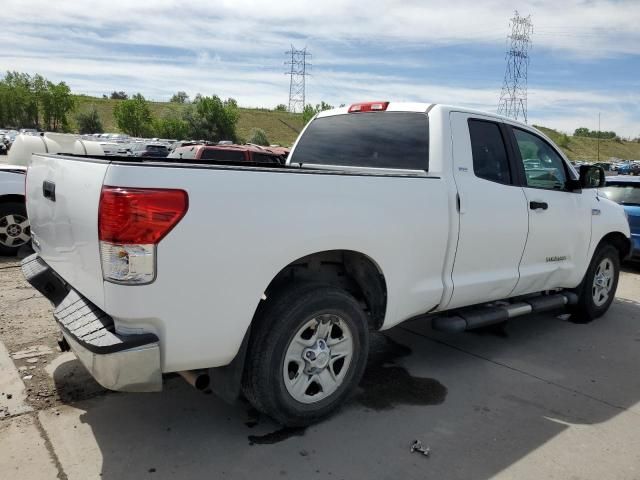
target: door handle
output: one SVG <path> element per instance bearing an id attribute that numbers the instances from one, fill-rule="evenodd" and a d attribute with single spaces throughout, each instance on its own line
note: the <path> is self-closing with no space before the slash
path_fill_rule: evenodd
<path id="1" fill-rule="evenodd" d="M 541 202 L 531 201 L 529 205 L 530 205 L 530 209 L 535 210 L 539 209 L 546 210 L 548 209 L 548 203 L 544 202 Z"/>
<path id="2" fill-rule="evenodd" d="M 43 196 L 54 202 L 56 201 L 55 190 L 55 182 L 45 181 L 43 183 Z"/>

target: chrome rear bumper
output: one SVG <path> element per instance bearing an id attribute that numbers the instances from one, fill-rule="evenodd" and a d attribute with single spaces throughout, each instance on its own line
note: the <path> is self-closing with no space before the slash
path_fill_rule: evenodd
<path id="1" fill-rule="evenodd" d="M 149 333 L 134 335 L 122 335 L 115 332 L 115 326 L 112 318 L 64 282 L 38 255 L 34 254 L 22 261 L 22 270 L 28 282 L 55 305 L 53 315 L 69 345 L 80 361 L 100 384 L 110 390 L 138 392 L 162 391 L 162 378 L 159 339 L 156 335 Z"/>

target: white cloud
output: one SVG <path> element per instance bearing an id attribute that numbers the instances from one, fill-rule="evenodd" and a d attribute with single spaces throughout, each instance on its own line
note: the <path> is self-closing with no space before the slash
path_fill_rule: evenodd
<path id="1" fill-rule="evenodd" d="M 41 73 L 55 80 L 66 80 L 76 91 L 98 95 L 115 90 L 140 91 L 150 99 L 168 99 L 175 90 L 237 98 L 242 106 L 272 106 L 286 101 L 289 81 L 283 73 L 284 52 L 290 43 L 309 46 L 315 57 L 307 97 L 315 104 L 322 99 L 337 104 L 366 99 L 423 100 L 466 105 L 494 111 L 501 84 L 501 73 L 495 84 L 476 89 L 474 77 L 454 78 L 458 84 L 410 75 L 407 68 L 414 60 L 402 52 L 441 47 L 476 47 L 484 45 L 502 49 L 514 6 L 512 0 L 470 0 L 422 1 L 418 0 L 318 1 L 195 0 L 187 5 L 176 0 L 155 0 L 144 2 L 113 0 L 109 2 L 58 0 L 53 7 L 50 0 L 31 0 L 26 12 L 23 0 L 4 0 L 0 61 L 3 69 Z M 534 24 L 534 48 L 560 52 L 572 60 L 638 55 L 640 4 L 638 0 L 564 1 L 538 0 L 518 3 L 521 14 L 531 14 Z M 610 112 L 611 121 L 624 136 L 639 134 L 640 111 L 628 108 L 640 99 L 638 93 L 597 88 L 576 90 L 570 85 L 546 89 L 534 85 L 529 95 L 530 119 L 571 131 L 598 110 Z M 426 59 L 419 61 L 422 69 L 437 68 Z"/>

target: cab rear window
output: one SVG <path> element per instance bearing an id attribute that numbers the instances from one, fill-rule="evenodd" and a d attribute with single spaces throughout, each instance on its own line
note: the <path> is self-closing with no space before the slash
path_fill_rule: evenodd
<path id="1" fill-rule="evenodd" d="M 300 139 L 292 155 L 291 163 L 315 164 L 377 168 L 428 170 L 429 140 L 429 128 L 427 115 L 423 113 L 401 112 L 372 112 L 370 113 L 355 113 L 318 118 L 309 125 Z"/>
<path id="2" fill-rule="evenodd" d="M 244 161 L 246 160 L 244 151 L 238 150 L 207 149 L 203 149 L 201 156 L 201 159 L 217 160 L 222 161 Z"/>

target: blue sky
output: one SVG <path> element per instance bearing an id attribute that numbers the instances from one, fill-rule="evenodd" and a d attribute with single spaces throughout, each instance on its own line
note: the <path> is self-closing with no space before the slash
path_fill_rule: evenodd
<path id="1" fill-rule="evenodd" d="M 285 52 L 291 45 L 311 51 L 312 75 L 307 80 L 307 97 L 312 104 L 324 100 L 332 104 L 371 100 L 398 100 L 448 103 L 495 111 L 504 77 L 506 37 L 514 9 L 532 18 L 534 28 L 529 75 L 529 121 L 571 132 L 580 125 L 596 129 L 598 112 L 602 113 L 602 128 L 630 137 L 640 136 L 640 0 L 581 0 L 551 1 L 463 0 L 431 1 L 403 0 L 262 2 L 253 0 L 180 2 L 173 0 L 151 0 L 136 3 L 120 0 L 106 2 L 31 0 L 26 11 L 23 0 L 3 0 L 3 27 L 0 32 L 0 69 L 42 74 L 53 80 L 66 80 L 75 92 L 101 96 L 114 90 L 140 92 L 149 99 L 166 100 L 177 90 L 236 98 L 241 106 L 271 107 L 288 101 L 288 78 L 285 74 Z"/>

